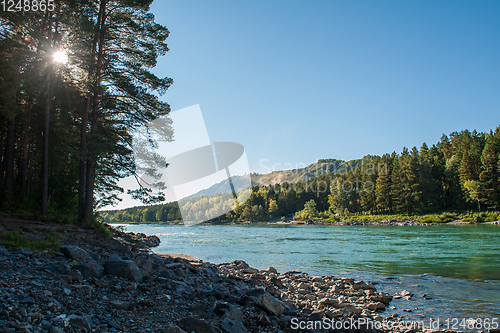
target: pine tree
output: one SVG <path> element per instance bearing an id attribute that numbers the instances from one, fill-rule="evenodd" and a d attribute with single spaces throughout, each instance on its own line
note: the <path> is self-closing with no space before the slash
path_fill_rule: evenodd
<path id="1" fill-rule="evenodd" d="M 394 158 L 398 158 L 394 152 L 391 157 L 387 153 L 382 157 L 381 164 L 383 166 L 380 170 L 376 183 L 375 193 L 376 197 L 376 204 L 379 211 L 387 213 L 387 212 L 392 213 L 393 209 L 392 205 L 391 186 L 392 188 L 391 173 Z"/>
<path id="2" fill-rule="evenodd" d="M 394 178 L 392 182 L 393 184 L 393 201 L 397 206 L 398 211 L 408 214 L 416 209 L 416 204 L 420 201 L 422 197 L 417 177 L 418 171 L 418 150 L 414 147 L 410 153 L 405 147 L 399 159 L 394 165 L 393 174 Z"/>
<path id="3" fill-rule="evenodd" d="M 440 141 L 438 142 L 437 146 L 442 153 L 443 153 L 444 157 L 446 160 L 452 157 L 453 155 L 453 148 L 448 138 L 449 137 L 444 134 L 443 134 Z"/>
<path id="4" fill-rule="evenodd" d="M 361 183 L 359 191 L 360 191 L 360 202 L 361 210 L 365 212 L 371 213 L 375 213 L 377 210 L 376 196 L 375 192 L 376 184 L 378 177 L 378 168 L 379 168 L 381 159 L 377 156 L 370 158 L 363 158 L 363 162 Z"/>
<path id="5" fill-rule="evenodd" d="M 464 197 L 468 201 L 470 201 L 470 197 L 469 195 L 471 186 L 476 184 L 469 183 L 466 187 L 467 182 L 474 181 L 478 181 L 478 176 L 474 169 L 474 162 L 468 151 L 465 151 L 462 156 L 459 169 L 460 185 L 461 185 Z"/>
<path id="6" fill-rule="evenodd" d="M 497 210 L 499 207 L 500 196 L 499 189 L 499 176 L 498 165 L 499 161 L 498 156 L 500 152 L 500 126 L 494 134 L 490 133 L 486 142 L 485 148 L 483 149 L 481 157 L 481 172 L 479 178 L 480 182 L 479 195 L 481 201 L 485 203 L 486 207 L 492 209 Z"/>
<path id="7" fill-rule="evenodd" d="M 96 189 L 99 198 L 107 203 L 116 200 L 116 193 L 121 191 L 117 184 L 117 179 L 134 174 L 136 170 L 132 159 L 131 142 L 131 131 L 169 112 L 169 105 L 159 101 L 153 91 L 163 93 L 173 82 L 168 78 L 158 78 L 149 70 L 156 65 L 157 58 L 169 51 L 165 41 L 169 34 L 166 28 L 154 22 L 154 16 L 148 11 L 152 1 L 123 1 L 100 0 L 94 2 L 99 11 L 94 14 L 95 26 L 88 25 L 88 39 L 94 41 L 89 66 L 91 70 L 90 81 L 91 108 L 89 117 L 90 131 L 86 145 L 87 149 L 85 211 L 84 218 L 88 220 L 93 217 L 94 202 Z M 155 200 L 145 188 L 130 192 L 134 198 L 150 202 Z M 106 88 L 101 84 L 106 81 Z"/>
<path id="8" fill-rule="evenodd" d="M 480 189 L 481 185 L 479 181 L 475 180 L 466 180 L 464 184 L 464 186 L 466 193 L 467 197 L 467 201 L 476 202 L 477 202 L 478 207 L 478 211 L 481 212 L 480 199 Z"/>
<path id="9" fill-rule="evenodd" d="M 332 185 L 331 183 L 330 191 L 331 193 L 328 198 L 329 205 L 329 209 L 332 213 L 341 214 L 347 209 L 350 212 L 359 212 L 359 193 L 356 189 L 356 185 L 355 178 L 351 173 L 347 175 L 343 175 L 338 177 Z"/>
<path id="10" fill-rule="evenodd" d="M 418 208 L 423 200 L 423 196 L 420 179 L 418 178 L 419 166 L 419 154 L 417 148 L 413 147 L 409 156 L 405 160 L 403 171 L 404 171 L 404 188 L 406 204 L 406 210 L 408 214 L 412 212 L 418 211 Z"/>
<path id="11" fill-rule="evenodd" d="M 431 165 L 432 178 L 433 182 L 431 189 L 432 193 L 431 200 L 435 200 L 434 208 L 443 209 L 447 206 L 446 205 L 444 194 L 445 170 L 446 159 L 445 161 L 445 154 L 434 144 L 429 150 L 429 154 L 428 154 Z"/>
<path id="12" fill-rule="evenodd" d="M 465 203 L 465 197 L 464 197 L 460 180 L 460 162 L 456 154 L 451 157 L 451 158 L 446 161 L 444 173 L 443 188 L 443 196 L 446 208 L 458 209 L 462 209 L 462 207 Z"/>
<path id="13" fill-rule="evenodd" d="M 424 143 L 421 148 L 419 153 L 418 170 L 418 190 L 421 195 L 421 198 L 418 203 L 418 210 L 422 213 L 430 212 L 435 211 L 439 208 L 439 202 L 437 192 L 437 188 L 433 176 L 433 161 L 429 151 L 428 146 Z"/>
<path id="14" fill-rule="evenodd" d="M 402 173 L 401 166 L 402 156 L 398 156 L 396 155 L 394 159 L 391 174 L 391 200 L 393 204 L 393 208 L 395 212 L 400 213 L 405 211 L 405 200 L 403 172 Z M 405 150 L 402 151 L 405 152 Z"/>

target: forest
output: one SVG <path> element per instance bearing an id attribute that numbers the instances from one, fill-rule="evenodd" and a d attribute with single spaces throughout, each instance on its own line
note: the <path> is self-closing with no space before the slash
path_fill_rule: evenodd
<path id="1" fill-rule="evenodd" d="M 170 77 L 161 78 L 152 73 L 158 58 L 165 55 L 169 49 L 166 43 L 169 33 L 167 28 L 156 23 L 150 11 L 151 0 L 61 0 L 56 2 L 50 1 L 52 6 L 31 8 L 21 7 L 14 11 L 1 11 L 0 16 L 0 183 L 0 208 L 2 212 L 16 213 L 72 222 L 95 221 L 97 208 L 117 202 L 119 194 L 124 191 L 117 183 L 122 177 L 139 176 L 131 144 L 133 132 L 156 118 L 167 116 L 170 106 L 158 98 L 174 83 Z M 163 195 L 141 188 L 130 193 L 145 203 L 161 202 Z"/>
<path id="2" fill-rule="evenodd" d="M 451 219 L 455 215 L 446 213 L 455 212 L 466 215 L 470 212 L 493 212 L 483 216 L 483 219 L 499 220 L 500 198 L 500 125 L 495 130 L 488 133 L 465 130 L 442 136 L 441 140 L 430 147 L 424 142 L 420 148 L 403 149 L 401 153 L 395 152 L 381 156 L 366 156 L 359 160 L 350 161 L 339 165 L 337 160 L 319 160 L 316 174 L 309 179 L 296 183 L 287 183 L 265 186 L 254 185 L 248 200 L 233 210 L 218 218 L 218 222 L 251 221 L 266 221 L 289 218 L 297 220 L 308 220 L 323 219 L 327 221 L 336 221 L 347 218 L 352 215 L 355 219 L 368 215 L 385 216 L 389 215 L 414 216 L 424 216 L 428 214 L 438 214 L 442 221 Z M 173 222 L 182 220 L 177 202 L 163 205 L 136 207 L 118 211 L 104 211 L 100 216 L 107 222 Z M 233 199 L 219 195 L 200 200 L 200 205 L 208 203 L 216 205 Z"/>

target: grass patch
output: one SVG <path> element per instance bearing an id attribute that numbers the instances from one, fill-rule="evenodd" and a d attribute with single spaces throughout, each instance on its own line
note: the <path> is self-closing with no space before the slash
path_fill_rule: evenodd
<path id="1" fill-rule="evenodd" d="M 101 222 L 95 218 L 93 219 L 85 222 L 86 225 L 91 228 L 103 234 L 108 237 L 111 237 L 113 233 L 113 228 L 109 225 L 105 223 Z"/>
<path id="2" fill-rule="evenodd" d="M 59 236 L 57 232 L 53 231 L 48 232 L 45 236 L 45 239 L 42 241 L 34 241 L 29 239 L 21 234 L 17 231 L 5 231 L 0 236 L 0 244 L 10 249 L 16 249 L 25 248 L 29 249 L 33 251 L 38 251 L 46 249 L 55 249 L 61 247 L 61 245 L 57 239 Z"/>

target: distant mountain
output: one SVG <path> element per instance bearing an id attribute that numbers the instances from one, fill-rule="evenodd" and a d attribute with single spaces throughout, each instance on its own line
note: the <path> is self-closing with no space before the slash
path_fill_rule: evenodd
<path id="1" fill-rule="evenodd" d="M 316 178 L 318 176 L 340 169 L 343 165 L 349 169 L 350 165 L 353 161 L 347 162 L 341 160 L 331 159 L 322 159 L 317 162 L 309 165 L 303 168 L 288 170 L 277 171 L 267 174 L 252 174 L 252 181 L 255 185 L 264 186 L 279 184 L 287 182 L 288 183 L 295 183 L 302 182 Z"/>
<path id="2" fill-rule="evenodd" d="M 266 186 L 285 183 L 298 183 L 313 179 L 319 176 L 338 170 L 348 170 L 362 162 L 362 159 L 352 160 L 347 162 L 335 159 L 322 159 L 303 168 L 288 170 L 277 171 L 267 174 L 263 174 L 251 173 L 251 178 L 252 186 Z M 205 189 L 200 191 L 184 199 L 189 199 L 204 196 L 211 196 L 218 194 L 225 193 L 229 185 L 229 180 L 225 180 Z M 248 188 L 249 186 L 247 176 L 232 176 L 231 178 L 234 186 L 238 188 Z"/>
<path id="3" fill-rule="evenodd" d="M 203 196 L 212 196 L 217 194 L 228 193 L 227 189 L 231 187 L 229 181 L 227 179 L 215 184 L 208 188 L 200 191 L 194 194 L 184 198 L 181 200 L 185 200 Z M 253 180 L 251 185 L 248 180 L 248 176 L 231 176 L 231 180 L 235 188 L 248 188 L 252 186 Z"/>

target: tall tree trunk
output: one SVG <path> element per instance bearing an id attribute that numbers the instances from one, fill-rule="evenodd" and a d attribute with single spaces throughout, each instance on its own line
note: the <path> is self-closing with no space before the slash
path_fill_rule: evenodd
<path id="1" fill-rule="evenodd" d="M 0 126 L 2 127 L 0 131 L 0 184 L 3 185 L 4 183 L 4 159 L 4 135 L 3 124 Z"/>
<path id="2" fill-rule="evenodd" d="M 85 210 L 84 219 L 88 221 L 92 220 L 93 216 L 93 207 L 94 203 L 93 198 L 94 185 L 95 173 L 95 164 L 96 162 L 94 157 L 89 157 L 87 160 L 86 184 L 85 203 Z"/>
<path id="3" fill-rule="evenodd" d="M 51 79 L 52 63 L 51 59 L 49 59 L 48 70 L 46 84 L 45 114 L 44 123 L 44 143 L 42 167 L 42 205 L 41 209 L 43 214 L 47 213 L 48 205 L 48 173 L 49 151 L 49 133 L 50 99 L 50 83 Z M 52 35 L 52 27 L 51 22 L 49 17 L 48 32 L 48 40 L 49 50 L 50 50 Z"/>
<path id="4" fill-rule="evenodd" d="M 19 169 L 19 177 L 21 189 L 22 193 L 26 195 L 26 180 L 27 164 L 27 160 L 29 140 L 29 130 L 30 112 L 32 103 L 31 101 L 26 103 L 25 107 L 24 134 L 23 132 L 22 149 L 19 164 L 20 164 Z"/>
<path id="5" fill-rule="evenodd" d="M 47 77 L 45 106 L 44 127 L 43 137 L 44 139 L 43 150 L 42 173 L 42 214 L 46 214 L 48 207 L 48 172 L 49 150 L 49 136 L 50 96 L 50 78 L 51 66 L 49 65 Z"/>
<path id="6" fill-rule="evenodd" d="M 93 89 L 93 94 L 91 120 L 91 135 L 96 135 L 98 126 L 99 99 L 101 80 L 102 64 L 104 55 L 105 27 L 105 13 L 108 0 L 101 0 L 100 5 L 98 22 L 97 26 L 98 30 L 96 31 L 98 38 L 94 39 L 93 54 L 95 60 L 95 55 L 97 55 L 97 61 L 95 69 L 95 79 Z M 86 179 L 85 208 L 84 220 L 90 220 L 93 218 L 94 196 L 94 186 L 96 170 L 96 163 L 97 157 L 96 146 L 94 143 L 93 147 L 89 144 L 88 151 Z"/>
<path id="7" fill-rule="evenodd" d="M 88 120 L 89 97 L 86 97 L 84 103 L 84 107 L 82 115 L 82 120 L 80 148 L 79 173 L 79 198 L 78 219 L 78 223 L 82 223 L 84 217 L 85 211 L 85 203 L 86 197 L 85 192 L 86 182 L 85 184 L 86 168 L 86 160 L 85 156 L 86 152 L 86 140 Z"/>
<path id="8" fill-rule="evenodd" d="M 7 123 L 7 135 L 5 157 L 5 189 L 8 195 L 12 194 L 13 189 L 14 167 L 14 157 L 15 135 L 15 119 L 17 100 L 17 81 L 19 74 L 19 68 L 16 67 L 16 72 L 14 76 L 14 80 L 13 84 L 14 88 L 12 94 L 12 105 L 13 109 L 11 118 L 10 116 Z"/>
<path id="9" fill-rule="evenodd" d="M 93 218 L 94 196 L 94 187 L 96 168 L 96 161 L 97 157 L 96 146 L 94 141 L 94 147 L 90 146 L 88 152 L 87 164 L 86 181 L 85 206 L 85 210 L 84 219 L 89 221 Z M 97 90 L 93 97 L 93 102 L 91 122 L 91 135 L 95 135 L 97 131 L 98 116 L 98 112 L 99 94 Z"/>
<path id="10" fill-rule="evenodd" d="M 13 115 L 12 118 L 8 120 L 7 131 L 6 147 L 5 156 L 5 189 L 8 194 L 12 194 L 13 187 L 14 167 L 14 155 L 15 133 L 15 118 Z"/>
<path id="11" fill-rule="evenodd" d="M 30 157 L 28 163 L 27 179 L 26 190 L 26 202 L 29 202 L 30 192 L 31 178 L 33 166 L 34 151 L 33 150 L 33 142 L 30 142 L 30 147 L 29 151 L 30 153 Z"/>

